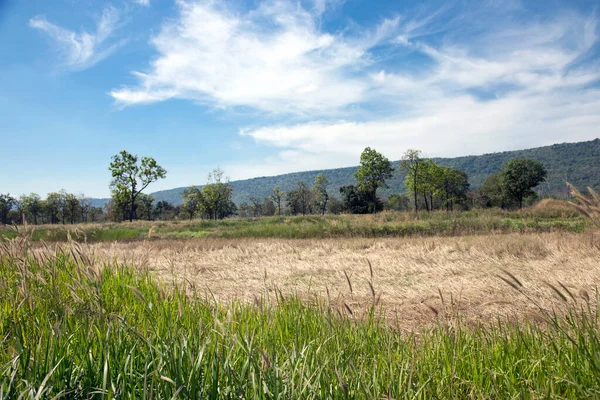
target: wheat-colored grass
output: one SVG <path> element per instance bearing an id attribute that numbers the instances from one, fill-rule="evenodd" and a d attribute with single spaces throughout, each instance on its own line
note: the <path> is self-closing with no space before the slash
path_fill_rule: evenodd
<path id="1" fill-rule="evenodd" d="M 217 239 L 162 240 L 128 243 L 101 243 L 85 246 L 98 262 L 116 259 L 147 269 L 167 283 L 185 286 L 189 291 L 221 301 L 238 300 L 252 301 L 265 296 L 275 301 L 278 294 L 286 295 L 295 294 L 310 300 L 316 296 L 358 319 L 373 303 L 382 308 L 400 329 L 409 330 L 430 325 L 438 318 L 449 320 L 458 315 L 471 321 L 501 318 L 539 318 L 539 306 L 546 310 L 560 307 L 564 300 L 557 294 L 556 289 L 571 303 L 576 302 L 584 304 L 586 295 L 594 300 L 595 288 L 600 282 L 600 236 L 596 234 L 547 233 L 543 234 L 517 234 L 446 238 L 302 240 L 256 239 L 233 240 Z M 523 287 L 514 284 L 522 294 L 505 281 L 514 282 L 515 277 Z"/>

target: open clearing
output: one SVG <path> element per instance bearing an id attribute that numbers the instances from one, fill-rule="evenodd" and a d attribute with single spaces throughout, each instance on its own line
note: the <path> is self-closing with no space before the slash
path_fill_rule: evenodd
<path id="1" fill-rule="evenodd" d="M 467 320 L 491 320 L 499 316 L 537 319 L 540 304 L 545 309 L 557 308 L 563 302 L 548 282 L 570 297 L 563 284 L 576 299 L 587 293 L 592 297 L 600 280 L 600 237 L 591 232 L 584 234 L 558 232 L 554 233 L 493 235 L 438 238 L 293 240 L 275 239 L 213 239 L 163 240 L 127 243 L 100 243 L 89 245 L 89 249 L 100 261 L 117 259 L 148 270 L 168 284 L 176 283 L 201 296 L 214 297 L 221 301 L 239 300 L 250 301 L 263 296 L 275 300 L 277 290 L 285 296 L 294 294 L 304 298 L 319 297 L 330 301 L 344 311 L 343 302 L 347 304 L 357 317 L 374 303 L 369 262 L 373 271 L 372 285 L 378 302 L 393 323 L 403 330 L 410 330 L 435 323 L 435 308 L 441 316 L 452 317 L 456 311 Z M 503 270 L 513 273 L 523 285 L 523 290 L 531 299 L 512 288 L 498 276 L 508 277 Z M 345 275 L 350 278 L 352 293 Z"/>

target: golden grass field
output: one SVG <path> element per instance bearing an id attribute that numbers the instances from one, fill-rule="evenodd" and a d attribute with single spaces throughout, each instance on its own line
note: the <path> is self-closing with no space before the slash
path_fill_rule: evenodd
<path id="1" fill-rule="evenodd" d="M 386 313 L 390 321 L 400 329 L 408 331 L 435 323 L 437 317 L 446 320 L 459 316 L 470 321 L 490 321 L 496 318 L 537 318 L 540 306 L 547 310 L 560 307 L 564 302 L 554 290 L 558 289 L 572 303 L 571 294 L 579 303 L 584 296 L 595 297 L 595 289 L 600 281 L 600 236 L 592 232 L 582 233 L 556 233 L 488 235 L 439 238 L 291 240 L 277 239 L 201 239 L 98 243 L 84 246 L 98 263 L 107 260 L 125 261 L 147 270 L 168 284 L 184 285 L 191 292 L 221 301 L 239 300 L 252 302 L 263 296 L 275 301 L 279 292 L 284 296 L 294 294 L 307 299 L 317 298 L 335 304 L 340 311 L 358 318 L 375 303 Z M 523 285 L 521 294 L 500 278 L 512 280 L 506 272 L 514 275 Z"/>

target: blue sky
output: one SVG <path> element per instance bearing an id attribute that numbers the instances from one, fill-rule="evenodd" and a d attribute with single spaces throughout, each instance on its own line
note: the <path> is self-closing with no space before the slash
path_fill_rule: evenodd
<path id="1" fill-rule="evenodd" d="M 62 189 L 95 197 L 109 196 L 109 158 L 122 149 L 156 158 L 168 171 L 167 179 L 152 185 L 150 191 L 205 183 L 208 172 L 219 165 L 232 180 L 297 171 L 355 165 L 363 148 L 369 145 L 396 160 L 409 148 L 420 148 L 427 156 L 458 156 L 593 139 L 600 136 L 600 19 L 597 0 L 565 1 L 477 1 L 269 0 L 265 1 L 149 0 L 27 0 L 0 0 L 0 192 L 41 194 Z"/>

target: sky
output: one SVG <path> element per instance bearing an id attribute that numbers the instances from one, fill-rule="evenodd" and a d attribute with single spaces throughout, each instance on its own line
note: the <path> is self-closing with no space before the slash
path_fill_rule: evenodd
<path id="1" fill-rule="evenodd" d="M 362 150 L 368 145 L 395 161 L 408 149 L 420 149 L 428 157 L 455 157 L 595 139 L 600 136 L 600 3 L 596 0 L 470 0 L 450 1 L 344 0 L 166 0 L 0 0 L 0 192 L 15 195 L 33 192 L 43 195 L 61 189 L 94 197 L 109 196 L 109 159 L 123 149 L 140 156 L 154 157 L 167 171 L 167 178 L 151 185 L 149 191 L 206 183 L 208 172 L 219 166 L 231 180 L 285 173 L 357 165 Z"/>

